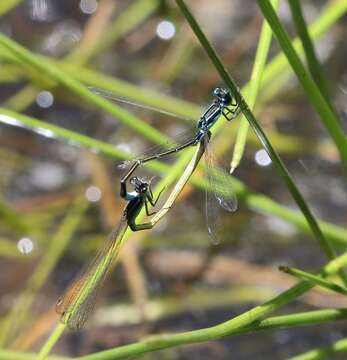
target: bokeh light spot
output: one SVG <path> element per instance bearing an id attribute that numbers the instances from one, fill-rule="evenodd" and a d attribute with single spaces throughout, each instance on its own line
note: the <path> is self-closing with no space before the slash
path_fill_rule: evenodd
<path id="1" fill-rule="evenodd" d="M 100 189 L 96 186 L 91 186 L 89 187 L 88 187 L 85 193 L 85 195 L 88 201 L 93 202 L 97 202 L 101 199 L 102 193 Z"/>
<path id="2" fill-rule="evenodd" d="M 176 30 L 175 26 L 172 22 L 168 21 L 162 21 L 157 25 L 156 32 L 158 37 L 163 40 L 169 40 L 175 36 Z"/>

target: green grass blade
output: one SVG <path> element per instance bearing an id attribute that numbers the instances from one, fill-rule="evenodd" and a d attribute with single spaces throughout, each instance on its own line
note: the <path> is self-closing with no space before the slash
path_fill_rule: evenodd
<path id="1" fill-rule="evenodd" d="M 326 288 L 338 293 L 345 295 L 347 295 L 347 288 L 334 283 L 324 279 L 320 276 L 315 275 L 298 269 L 285 266 L 281 266 L 280 265 L 279 270 L 283 272 L 291 275 L 301 280 L 306 280 L 311 282 L 315 284 Z"/>
<path id="2" fill-rule="evenodd" d="M 249 83 L 248 90 L 246 97 L 248 104 L 252 110 L 254 110 L 260 87 L 263 73 L 271 42 L 272 34 L 271 29 L 265 20 L 264 22 L 261 31 L 255 59 L 252 71 L 251 80 Z M 232 173 L 236 167 L 238 167 L 243 155 L 248 134 L 249 124 L 247 120 L 242 116 L 236 138 L 235 142 L 233 155 L 230 167 L 230 173 Z M 278 0 L 272 0 L 272 4 L 276 10 L 278 6 Z"/>
<path id="3" fill-rule="evenodd" d="M 124 110 L 90 91 L 81 83 L 66 74 L 55 65 L 41 57 L 36 56 L 26 49 L 13 41 L 4 35 L 0 33 L 0 45 L 11 52 L 24 63 L 45 74 L 51 79 L 56 81 L 63 85 L 84 100 L 107 112 L 127 125 L 127 126 L 140 133 L 146 138 L 157 143 L 161 143 L 167 140 L 163 134 Z"/>
<path id="4" fill-rule="evenodd" d="M 258 4 L 262 11 L 264 16 L 268 22 L 288 60 L 297 76 L 308 98 L 318 113 L 323 124 L 337 147 L 344 170 L 347 171 L 347 142 L 346 137 L 335 114 L 331 109 L 325 98 L 322 95 L 316 84 L 312 79 L 310 75 L 305 69 L 299 57 L 291 43 L 288 35 L 282 26 L 269 0 L 257 0 Z"/>
<path id="5" fill-rule="evenodd" d="M 57 326 L 41 349 L 38 355 L 37 356 L 37 360 L 42 360 L 46 359 L 49 353 L 61 336 L 65 329 L 65 324 L 58 324 Z"/>
<path id="6" fill-rule="evenodd" d="M 319 19 L 312 24 L 309 28 L 309 33 L 312 39 L 316 39 L 322 35 L 347 12 L 347 2 L 344 0 L 337 0 L 329 3 L 324 9 Z M 265 69 L 263 77 L 263 87 L 270 85 L 274 80 L 288 68 L 288 62 L 285 55 L 281 53 L 274 58 Z M 304 52 L 300 41 L 297 37 L 292 43 L 295 50 L 301 57 L 304 55 Z"/>
<path id="7" fill-rule="evenodd" d="M 307 62 L 309 70 L 311 74 L 312 78 L 316 83 L 322 94 L 333 111 L 333 107 L 331 102 L 327 84 L 325 79 L 323 73 L 321 66 L 317 58 L 313 42 L 311 40 L 307 25 L 303 14 L 301 5 L 299 0 L 292 0 L 288 2 L 291 9 L 293 19 L 302 44 L 304 49 Z"/>
<path id="8" fill-rule="evenodd" d="M 214 65 L 219 74 L 236 98 L 243 113 L 249 122 L 274 164 L 278 173 L 287 186 L 287 187 L 295 201 L 305 217 L 315 237 L 326 254 L 331 259 L 335 257 L 335 251 L 329 240 L 325 238 L 313 214 L 296 186 L 284 164 L 277 153 L 272 146 L 267 137 L 258 123 L 238 89 L 238 88 L 226 70 L 218 56 L 188 8 L 185 4 L 183 0 L 175 0 L 181 10 L 211 61 Z M 341 272 L 341 276 L 347 284 L 347 277 Z"/>
<path id="9" fill-rule="evenodd" d="M 336 342 L 331 345 L 318 348 L 304 353 L 290 358 L 287 360 L 316 360 L 329 359 L 333 359 L 336 354 L 347 351 L 347 337 Z"/>
<path id="10" fill-rule="evenodd" d="M 229 333 L 222 333 L 214 338 L 206 338 L 205 340 L 219 339 L 226 336 L 238 335 L 268 330 L 313 325 L 339 320 L 343 320 L 347 318 L 347 309 L 325 309 L 323 310 L 313 311 L 287 315 L 272 317 L 262 320 L 257 321 L 253 324 L 236 330 Z M 79 357 L 80 360 L 118 360 L 141 354 L 175 346 L 182 345 L 179 341 L 177 335 L 159 335 L 155 336 L 151 336 L 144 340 L 134 344 L 122 346 L 115 349 L 108 350 L 85 356 Z M 210 330 L 214 328 L 200 330 Z M 191 333 L 183 333 L 187 334 Z"/>

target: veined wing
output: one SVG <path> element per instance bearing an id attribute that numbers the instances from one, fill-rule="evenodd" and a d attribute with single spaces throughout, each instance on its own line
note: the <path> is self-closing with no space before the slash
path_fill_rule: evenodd
<path id="1" fill-rule="evenodd" d="M 157 107 L 137 102 L 125 97 L 118 96 L 111 92 L 106 90 L 94 87 L 89 86 L 88 89 L 94 93 L 108 99 L 136 107 L 143 109 L 148 110 L 162 114 L 168 116 L 173 117 L 190 122 L 191 122 L 192 118 L 186 118 L 178 115 L 172 112 L 161 109 Z"/>
<path id="2" fill-rule="evenodd" d="M 173 137 L 171 141 L 167 141 L 157 145 L 152 146 L 143 153 L 141 155 L 137 156 L 133 159 L 127 160 L 122 162 L 119 167 L 123 169 L 129 168 L 134 162 L 141 162 L 147 158 L 155 157 L 159 159 L 162 155 L 169 151 L 173 151 L 175 154 L 174 150 L 183 145 L 187 143 L 196 137 L 197 132 L 196 128 L 192 128 L 185 131 L 177 134 Z"/>
<path id="3" fill-rule="evenodd" d="M 61 321 L 66 324 L 70 329 L 75 330 L 82 328 L 94 306 L 98 292 L 107 276 L 112 264 L 117 257 L 122 243 L 122 239 L 127 228 L 127 222 L 124 212 L 119 223 L 107 238 L 101 250 L 99 250 L 93 259 L 86 265 L 68 288 L 64 295 L 58 301 L 56 305 L 56 311 L 61 317 Z"/>
<path id="4" fill-rule="evenodd" d="M 220 230 L 220 218 L 219 213 L 220 207 L 229 212 L 233 212 L 237 210 L 237 197 L 231 186 L 229 179 L 230 175 L 223 169 L 216 166 L 213 155 L 210 148 L 208 136 L 205 136 L 205 157 L 206 167 L 205 172 L 209 189 L 206 189 L 206 199 L 205 206 L 206 220 L 209 234 L 215 242 L 219 242 L 218 233 Z"/>

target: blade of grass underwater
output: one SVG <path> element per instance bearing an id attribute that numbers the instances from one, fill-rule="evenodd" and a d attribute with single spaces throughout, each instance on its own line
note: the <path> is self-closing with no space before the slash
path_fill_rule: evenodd
<path id="1" fill-rule="evenodd" d="M 318 113 L 323 124 L 337 147 L 344 170 L 347 171 L 347 140 L 339 121 L 314 81 L 304 67 L 299 57 L 291 44 L 288 34 L 282 26 L 269 0 L 257 0 L 258 4 L 261 9 L 264 16 L 271 27 L 281 47 L 298 78 L 309 100 Z"/>
<path id="2" fill-rule="evenodd" d="M 326 80 L 323 74 L 322 68 L 316 54 L 313 42 L 311 40 L 300 2 L 301 1 L 295 0 L 289 0 L 288 3 L 290 7 L 295 25 L 303 46 L 309 70 L 311 74 L 312 78 L 316 83 L 322 94 L 333 111 L 334 111 L 330 97 Z"/>
<path id="3" fill-rule="evenodd" d="M 318 275 L 319 276 L 304 271 L 299 269 L 294 268 L 285 266 L 281 266 L 280 265 L 279 270 L 283 272 L 293 276 L 301 280 L 304 280 L 309 281 L 315 284 L 316 285 L 324 287 L 338 293 L 345 295 L 347 295 L 347 288 L 327 280 Z"/>
<path id="4" fill-rule="evenodd" d="M 330 359 L 334 358 L 332 356 L 339 353 L 347 351 L 347 338 L 346 338 L 339 340 L 331 345 L 325 346 L 315 349 L 309 351 L 290 358 L 287 360 L 315 360 Z"/>
<path id="5" fill-rule="evenodd" d="M 52 79 L 60 83 L 84 100 L 107 112 L 124 123 L 131 128 L 140 133 L 146 138 L 157 143 L 161 143 L 166 140 L 163 134 L 151 126 L 138 119 L 123 109 L 114 105 L 112 103 L 88 90 L 83 84 L 66 74 L 55 65 L 41 57 L 36 56 L 29 51 L 1 33 L 0 34 L 0 45 L 11 52 L 25 64 L 29 65 L 35 69 L 48 75 Z"/>
<path id="6" fill-rule="evenodd" d="M 254 109 L 261 84 L 262 77 L 272 38 L 272 34 L 271 29 L 264 19 L 259 39 L 258 46 L 255 58 L 250 81 L 249 82 L 246 98 L 249 105 L 252 110 Z M 249 122 L 242 115 L 241 118 L 235 142 L 233 154 L 230 166 L 230 174 L 238 167 L 243 155 L 247 138 L 249 127 Z M 278 0 L 272 0 L 272 4 L 276 10 L 278 6 Z"/>
<path id="7" fill-rule="evenodd" d="M 201 44 L 214 66 L 229 89 L 236 99 L 243 113 L 249 122 L 274 164 L 278 172 L 306 219 L 315 237 L 326 254 L 331 259 L 335 257 L 335 251 L 332 245 L 322 232 L 313 214 L 295 184 L 283 162 L 267 138 L 264 132 L 253 115 L 238 88 L 226 70 L 218 56 L 197 22 L 183 0 L 176 0 L 176 2 Z M 346 284 L 347 282 L 347 278 L 342 270 L 340 274 Z"/>
<path id="8" fill-rule="evenodd" d="M 118 149 L 112 145 L 55 125 L 50 124 L 23 114 L 17 113 L 0 107 L 0 122 L 11 123 L 14 121 L 16 126 L 20 125 L 22 127 L 30 129 L 44 136 L 49 136 L 64 140 L 71 145 L 78 146 L 82 146 L 95 152 L 99 152 L 106 155 L 117 159 L 128 160 L 134 156 Z M 310 234 L 312 233 L 308 223 L 302 214 L 285 207 L 264 195 L 255 193 L 250 190 L 240 181 L 230 176 L 230 181 L 239 198 L 243 200 L 250 208 L 264 214 L 269 214 L 274 215 L 294 225 L 300 230 Z M 319 220 L 319 223 L 325 235 L 337 243 L 347 245 L 347 231 L 341 227 Z M 168 173 L 170 169 L 168 165 L 157 161 L 153 161 L 145 164 L 147 168 L 156 173 Z M 207 188 L 207 183 L 200 178 L 193 175 L 190 182 L 195 186 L 203 189 Z"/>

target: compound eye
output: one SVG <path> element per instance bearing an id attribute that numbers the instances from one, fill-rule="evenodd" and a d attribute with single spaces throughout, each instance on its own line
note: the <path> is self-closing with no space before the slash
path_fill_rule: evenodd
<path id="1" fill-rule="evenodd" d="M 213 92 L 214 97 L 215 96 L 219 96 L 221 92 L 220 90 L 222 89 L 219 88 L 215 88 Z"/>

